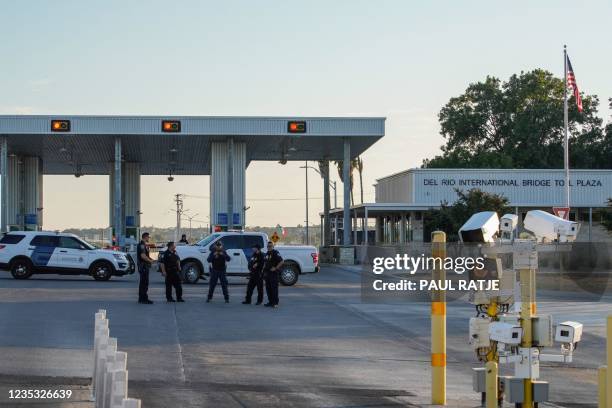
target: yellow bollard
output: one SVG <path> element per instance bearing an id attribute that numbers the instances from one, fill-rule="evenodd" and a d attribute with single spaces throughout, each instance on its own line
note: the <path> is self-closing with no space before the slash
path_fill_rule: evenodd
<path id="1" fill-rule="evenodd" d="M 519 270 L 520 277 L 521 297 L 521 324 L 523 332 L 522 347 L 529 348 L 533 346 L 532 333 L 533 329 L 532 324 L 532 317 L 536 314 L 535 277 L 535 269 L 524 268 Z M 522 406 L 526 408 L 533 408 L 533 387 L 531 378 L 524 379 L 524 398 Z"/>
<path id="2" fill-rule="evenodd" d="M 607 368 L 608 367 L 604 366 L 599 368 L 598 373 L 598 396 L 599 394 L 598 403 L 598 408 L 608 408 L 606 402 L 607 398 L 606 387 Z"/>
<path id="3" fill-rule="evenodd" d="M 446 405 L 446 302 L 444 290 L 432 292 L 431 321 L 431 358 L 432 380 L 432 404 L 439 405 Z M 432 257 L 444 259 L 446 256 L 446 234 L 441 231 L 434 231 L 432 234 Z M 435 267 L 432 273 L 432 279 L 442 282 L 447 278 L 443 266 L 438 268 L 438 262 L 434 262 Z"/>
<path id="4" fill-rule="evenodd" d="M 607 362 L 606 379 L 605 398 L 606 404 L 606 408 L 612 408 L 612 375 L 609 370 L 612 370 L 610 367 L 612 367 L 612 315 L 609 315 L 607 319 Z"/>
<path id="5" fill-rule="evenodd" d="M 498 408 L 498 366 L 497 362 L 493 361 L 488 361 L 485 366 L 486 378 L 486 408 Z"/>

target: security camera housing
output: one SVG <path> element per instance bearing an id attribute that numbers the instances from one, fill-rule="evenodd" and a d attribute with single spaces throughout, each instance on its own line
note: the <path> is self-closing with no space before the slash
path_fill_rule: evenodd
<path id="1" fill-rule="evenodd" d="M 578 343 L 581 339 L 582 334 L 583 330 L 583 324 L 578 322 L 570 321 L 567 321 L 560 323 L 556 326 L 555 339 L 556 342 L 567 344 L 573 344 Z"/>
<path id="2" fill-rule="evenodd" d="M 499 218 L 496 212 L 492 211 L 486 211 L 484 212 L 480 212 L 473 214 L 463 226 L 459 230 L 459 235 L 461 242 L 471 243 L 472 242 L 478 242 L 482 243 L 487 242 L 493 242 L 496 235 L 497 235 L 499 226 Z"/>
<path id="3" fill-rule="evenodd" d="M 579 228 L 579 224 L 575 222 L 566 220 L 544 211 L 540 210 L 532 210 L 527 213 L 524 222 L 524 228 L 534 234 L 538 242 L 550 242 L 554 241 L 565 242 L 573 242 L 576 238 Z"/>
<path id="4" fill-rule="evenodd" d="M 499 322 L 495 321 L 490 323 L 489 328 L 489 335 L 490 339 L 498 342 L 510 345 L 520 345 L 522 338 L 522 327 L 509 323 L 503 322 Z"/>

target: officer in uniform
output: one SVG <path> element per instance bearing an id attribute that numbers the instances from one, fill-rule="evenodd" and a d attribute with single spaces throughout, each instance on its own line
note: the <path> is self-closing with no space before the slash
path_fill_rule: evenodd
<path id="1" fill-rule="evenodd" d="M 263 300 L 263 278 L 262 274 L 264 263 L 264 256 L 261 250 L 261 245 L 255 244 L 253 247 L 253 252 L 248 264 L 249 276 L 245 301 L 241 302 L 244 304 L 251 304 L 251 300 L 254 289 L 257 287 L 257 301 L 256 305 L 260 305 Z"/>
<path id="2" fill-rule="evenodd" d="M 176 294 L 176 302 L 184 302 L 182 298 L 182 286 L 179 272 L 180 270 L 180 259 L 176 251 L 176 244 L 172 241 L 167 243 L 167 250 L 164 252 L 160 266 L 161 272 L 165 278 L 166 294 L 167 302 L 175 302 L 175 301 L 172 297 L 172 287 L 174 287 Z"/>
<path id="3" fill-rule="evenodd" d="M 148 297 L 149 275 L 150 268 L 154 260 L 150 258 L 148 245 L 149 239 L 149 232 L 142 233 L 142 238 L 137 248 L 137 253 L 138 269 L 140 277 L 139 284 L 139 298 L 138 302 L 142 304 L 154 304 Z"/>
<path id="4" fill-rule="evenodd" d="M 264 258 L 264 277 L 266 285 L 266 291 L 268 299 L 268 303 L 263 306 L 277 308 L 278 307 L 279 301 L 278 291 L 279 283 L 279 272 L 283 264 L 283 260 L 278 251 L 274 249 L 274 243 L 270 240 L 267 244 L 267 252 Z"/>
<path id="5" fill-rule="evenodd" d="M 224 249 L 222 243 L 218 241 L 206 260 L 210 265 L 210 275 L 209 290 L 206 303 L 209 303 L 213 296 L 217 281 L 220 280 L 225 301 L 225 303 L 229 303 L 228 282 L 226 276 L 226 265 L 231 259 Z"/>
<path id="6" fill-rule="evenodd" d="M 180 243 L 186 245 L 188 245 L 189 244 L 186 234 L 182 234 L 181 238 L 179 242 Z"/>

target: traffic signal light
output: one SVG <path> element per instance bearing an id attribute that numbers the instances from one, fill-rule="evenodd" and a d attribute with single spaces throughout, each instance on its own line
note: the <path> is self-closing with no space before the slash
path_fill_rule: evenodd
<path id="1" fill-rule="evenodd" d="M 306 122 L 304 121 L 289 121 L 288 124 L 288 133 L 306 133 Z"/>
<path id="2" fill-rule="evenodd" d="M 51 123 L 51 131 L 56 132 L 69 132 L 70 130 L 70 121 L 68 120 L 52 120 Z"/>
<path id="3" fill-rule="evenodd" d="M 163 120 L 162 123 L 162 131 L 165 132 L 173 133 L 177 133 L 181 131 L 181 123 L 180 121 L 172 120 Z"/>

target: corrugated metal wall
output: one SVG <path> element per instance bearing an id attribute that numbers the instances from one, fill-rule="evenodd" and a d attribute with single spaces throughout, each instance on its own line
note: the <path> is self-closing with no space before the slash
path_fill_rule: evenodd
<path id="1" fill-rule="evenodd" d="M 411 175 L 405 172 L 399 174 L 393 175 L 378 181 L 375 187 L 375 201 L 382 203 L 407 203 L 411 202 L 412 188 Z"/>
<path id="2" fill-rule="evenodd" d="M 560 169 L 543 170 L 531 169 L 413 169 L 378 180 L 376 187 L 376 202 L 400 202 L 414 204 L 437 206 L 443 201 L 454 202 L 457 198 L 455 189 L 468 190 L 474 188 L 508 197 L 512 206 L 529 207 L 543 207 L 562 206 L 564 202 L 564 172 Z M 608 198 L 612 195 L 612 170 L 571 170 L 571 197 L 570 202 L 573 207 L 604 207 Z"/>
<path id="3" fill-rule="evenodd" d="M 43 183 L 42 162 L 40 158 L 36 157 L 25 157 L 13 156 L 8 158 L 8 172 L 7 176 L 8 192 L 8 217 L 7 226 L 22 230 L 26 227 L 24 216 L 28 215 L 28 223 L 30 229 L 35 229 L 42 226 L 42 216 L 43 200 Z M 36 224 L 31 223 L 34 219 L 35 217 Z"/>
<path id="4" fill-rule="evenodd" d="M 8 159 L 8 172 L 7 176 L 8 192 L 8 211 L 7 209 L 8 216 L 7 225 L 9 229 L 13 226 L 21 230 L 21 221 L 19 215 L 21 212 L 22 184 L 22 178 L 21 158 L 14 156 L 10 156 Z"/>
<path id="5" fill-rule="evenodd" d="M 122 200 L 123 226 L 125 229 L 126 217 L 134 217 L 134 226 L 140 227 L 140 217 L 139 212 L 141 208 L 140 198 L 141 194 L 140 169 L 140 163 L 134 163 L 126 162 L 122 164 L 121 174 L 122 176 Z M 114 225 L 114 168 L 111 164 L 110 168 L 109 185 L 109 225 Z"/>
<path id="6" fill-rule="evenodd" d="M 219 225 L 219 219 L 218 214 L 223 213 L 227 213 L 228 194 L 228 164 L 227 143 L 223 142 L 212 142 L 211 147 L 210 206 L 210 219 L 212 225 Z M 245 216 L 244 212 L 246 191 L 246 179 L 245 175 L 246 165 L 246 143 L 233 143 L 233 170 L 234 174 L 233 181 L 233 206 L 234 212 L 240 214 L 240 225 L 245 225 Z"/>

